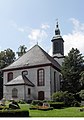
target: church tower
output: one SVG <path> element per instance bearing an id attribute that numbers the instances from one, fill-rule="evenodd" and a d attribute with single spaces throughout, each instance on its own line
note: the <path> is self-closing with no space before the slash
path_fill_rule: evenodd
<path id="1" fill-rule="evenodd" d="M 61 66 L 63 61 L 64 55 L 64 41 L 61 35 L 60 36 L 60 31 L 58 23 L 58 20 L 56 23 L 55 34 L 52 39 L 51 42 L 52 40 L 52 53 L 53 51 L 52 55 L 53 53 L 53 57 Z"/>

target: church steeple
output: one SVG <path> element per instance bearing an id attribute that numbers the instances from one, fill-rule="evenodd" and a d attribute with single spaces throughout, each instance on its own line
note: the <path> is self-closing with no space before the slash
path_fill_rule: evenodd
<path id="1" fill-rule="evenodd" d="M 52 45 L 53 57 L 59 59 L 63 58 L 64 56 L 64 41 L 61 35 L 60 34 L 60 28 L 59 30 L 58 20 L 56 20 L 56 23 L 55 34 L 52 39 L 51 42 L 52 40 Z"/>

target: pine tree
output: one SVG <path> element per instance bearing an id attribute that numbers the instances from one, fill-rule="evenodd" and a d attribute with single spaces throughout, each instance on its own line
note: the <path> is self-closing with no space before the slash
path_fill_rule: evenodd
<path id="1" fill-rule="evenodd" d="M 80 51 L 76 48 L 77 49 L 72 48 L 72 49 L 68 54 L 68 56 L 65 56 L 64 61 L 62 65 L 62 70 L 63 78 L 64 82 L 63 80 L 62 90 L 65 91 L 66 91 L 70 92 L 75 93 L 79 91 L 81 86 L 80 80 L 81 76 L 80 74 L 82 70 L 82 67 L 84 62 L 82 54 L 80 54 Z"/>

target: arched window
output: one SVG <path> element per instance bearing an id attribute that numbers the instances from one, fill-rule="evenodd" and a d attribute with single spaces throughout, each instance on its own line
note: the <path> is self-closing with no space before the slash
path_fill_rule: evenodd
<path id="1" fill-rule="evenodd" d="M 18 96 L 18 90 L 15 88 L 13 88 L 12 91 L 12 96 L 13 98 L 17 98 Z"/>
<path id="2" fill-rule="evenodd" d="M 44 80 L 44 69 L 41 69 L 37 70 L 37 85 L 40 86 L 44 86 L 45 81 Z"/>
<path id="3" fill-rule="evenodd" d="M 12 80 L 13 78 L 13 74 L 14 73 L 10 72 L 8 74 L 8 79 L 7 80 L 8 82 Z"/>

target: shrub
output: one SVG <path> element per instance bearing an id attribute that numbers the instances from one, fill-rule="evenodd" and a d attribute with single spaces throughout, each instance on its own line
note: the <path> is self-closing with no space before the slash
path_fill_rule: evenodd
<path id="1" fill-rule="evenodd" d="M 83 101 L 84 99 L 84 90 L 81 90 L 79 93 L 79 95 Z"/>
<path id="2" fill-rule="evenodd" d="M 45 108 L 42 107 L 38 108 L 38 110 L 42 110 L 45 111 L 49 110 L 53 110 L 53 107 L 49 107 Z"/>
<path id="3" fill-rule="evenodd" d="M 63 100 L 63 92 L 61 91 L 57 91 L 59 92 L 53 93 L 52 97 L 53 101 L 60 102 L 64 101 Z"/>
<path id="4" fill-rule="evenodd" d="M 50 107 L 52 107 L 56 109 L 60 109 L 64 107 L 64 102 L 51 102 L 50 105 Z"/>
<path id="5" fill-rule="evenodd" d="M 25 110 L 24 111 L 20 110 L 0 110 L 0 117 L 28 117 L 29 115 L 29 111 Z"/>
<path id="6" fill-rule="evenodd" d="M 42 106 L 43 104 L 43 102 L 39 100 L 33 100 L 31 104 L 33 105 L 37 105 Z"/>
<path id="7" fill-rule="evenodd" d="M 11 101 L 13 102 L 9 104 L 9 108 L 14 109 L 20 109 L 20 107 L 16 101 Z"/>
<path id="8" fill-rule="evenodd" d="M 18 100 L 20 101 L 16 101 L 21 104 L 25 104 L 27 103 L 23 100 Z"/>
<path id="9" fill-rule="evenodd" d="M 59 92 L 61 91 L 54 93 L 52 96 L 53 101 L 60 102 L 64 102 L 65 106 L 71 106 L 72 102 L 75 100 L 74 95 L 71 93 L 66 92 L 68 91 L 62 92 L 63 91 Z"/>
<path id="10" fill-rule="evenodd" d="M 79 102 L 74 100 L 71 106 L 76 107 L 80 107 L 80 103 Z"/>

